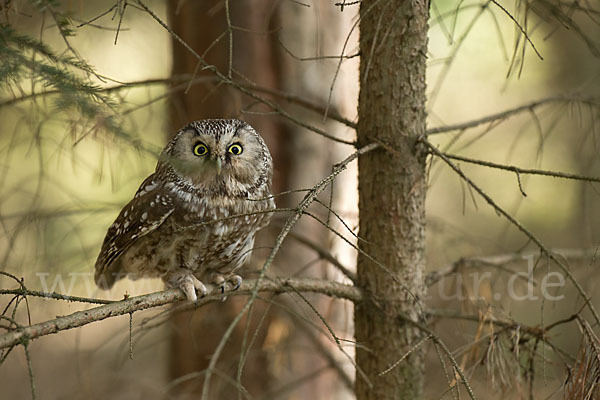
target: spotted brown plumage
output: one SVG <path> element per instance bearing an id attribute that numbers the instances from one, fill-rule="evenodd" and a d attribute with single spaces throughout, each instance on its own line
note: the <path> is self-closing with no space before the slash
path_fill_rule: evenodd
<path id="1" fill-rule="evenodd" d="M 194 122 L 181 129 L 163 150 L 154 173 L 144 180 L 134 197 L 121 211 L 116 220 L 109 228 L 95 266 L 95 281 L 101 288 L 108 289 L 118 280 L 126 276 L 135 279 L 143 277 L 159 277 L 170 286 L 181 288 L 189 299 L 194 301 L 207 290 L 203 282 L 215 283 L 225 289 L 228 283 L 234 288 L 240 287 L 241 279 L 235 272 L 248 259 L 253 246 L 256 231 L 268 223 L 275 205 L 271 195 L 272 163 L 270 154 L 263 140 L 251 126 L 239 120 L 205 120 Z"/>

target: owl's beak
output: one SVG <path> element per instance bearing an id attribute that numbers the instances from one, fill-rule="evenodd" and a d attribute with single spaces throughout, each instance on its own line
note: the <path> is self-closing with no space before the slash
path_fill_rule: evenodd
<path id="1" fill-rule="evenodd" d="M 217 157 L 216 159 L 216 163 L 217 175 L 220 175 L 222 168 L 222 161 L 220 157 Z"/>

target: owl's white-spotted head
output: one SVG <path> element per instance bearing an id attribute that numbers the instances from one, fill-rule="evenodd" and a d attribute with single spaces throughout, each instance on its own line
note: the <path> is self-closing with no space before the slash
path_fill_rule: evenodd
<path id="1" fill-rule="evenodd" d="M 212 119 L 193 122 L 182 129 L 177 134 L 166 146 L 161 157 L 160 163 L 165 163 L 171 166 L 177 174 L 197 188 L 205 189 L 222 190 L 241 192 L 268 182 L 270 185 L 272 164 L 268 149 L 259 135 L 249 124 L 237 119 Z"/>

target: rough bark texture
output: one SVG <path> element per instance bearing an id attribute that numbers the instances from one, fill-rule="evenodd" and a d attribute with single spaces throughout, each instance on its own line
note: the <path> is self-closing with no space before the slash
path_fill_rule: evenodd
<path id="1" fill-rule="evenodd" d="M 355 311 L 355 324 L 357 347 L 357 365 L 367 374 L 371 385 L 357 373 L 356 384 L 357 399 L 419 399 L 422 395 L 423 373 L 423 354 L 420 349 L 411 353 L 403 362 L 385 374 L 379 375 L 401 358 L 421 338 L 421 333 L 398 317 L 399 312 L 418 320 L 418 309 L 414 297 L 421 297 L 423 290 L 426 179 L 425 172 L 425 153 L 417 143 L 417 138 L 425 132 L 425 81 L 428 7 L 422 0 L 406 0 L 399 2 L 383 2 L 376 0 L 363 0 L 361 4 L 360 39 L 361 54 L 358 138 L 360 146 L 377 141 L 384 147 L 359 158 L 359 202 L 361 247 L 367 253 L 387 267 L 388 272 L 363 255 L 358 256 L 358 282 L 374 300 L 357 304 Z"/>

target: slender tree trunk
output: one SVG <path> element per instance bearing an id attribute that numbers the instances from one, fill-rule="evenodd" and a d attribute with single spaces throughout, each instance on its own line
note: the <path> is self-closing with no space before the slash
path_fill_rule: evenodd
<path id="1" fill-rule="evenodd" d="M 360 39 L 361 54 L 358 139 L 360 146 L 376 141 L 382 144 L 382 148 L 367 154 L 359 159 L 359 201 L 361 248 L 384 266 L 378 265 L 361 253 L 358 258 L 358 282 L 373 300 L 356 305 L 355 322 L 358 367 L 368 376 L 369 382 L 358 373 L 356 377 L 356 393 L 358 399 L 417 399 L 422 397 L 424 362 L 422 349 L 415 350 L 403 361 L 388 372 L 380 375 L 404 355 L 421 338 L 421 332 L 399 318 L 399 312 L 418 320 L 418 306 L 415 299 L 420 298 L 423 292 L 424 247 L 425 239 L 425 195 L 426 191 L 425 154 L 416 140 L 425 132 L 426 111 L 425 82 L 428 6 L 423 0 L 406 0 L 399 2 L 384 2 L 377 0 L 363 0 L 361 4 Z"/>
<path id="2" fill-rule="evenodd" d="M 239 112 L 253 101 L 242 97 L 240 93 L 213 80 L 213 73 L 198 70 L 198 60 L 185 48 L 173 39 L 173 75 L 194 74 L 198 77 L 207 77 L 206 83 L 191 87 L 189 91 L 176 93 L 171 96 L 172 133 L 193 120 L 208 118 L 243 118 L 259 131 L 268 144 L 274 159 L 275 169 L 273 188 L 276 193 L 287 187 L 287 158 L 282 149 L 287 137 L 285 127 L 273 119 L 262 118 Z M 202 392 L 202 376 L 197 373 L 207 368 L 213 353 L 219 344 L 224 332 L 243 306 L 246 299 L 231 297 L 224 303 L 209 305 L 195 312 L 176 314 L 173 318 L 171 333 L 169 375 L 174 379 L 196 374 L 199 378 L 189 380 L 177 387 L 180 395 L 186 393 L 193 397 Z M 230 18 L 233 25 L 243 28 L 255 34 L 233 30 L 232 35 L 233 39 L 232 66 L 236 71 L 261 86 L 278 89 L 280 77 L 279 56 L 275 51 L 274 37 L 259 34 L 270 30 L 269 24 L 275 5 L 273 1 L 264 1 L 259 4 L 246 0 L 231 2 Z M 203 55 L 206 61 L 227 75 L 229 67 L 229 35 L 224 1 L 214 0 L 181 2 L 177 0 L 172 0 L 168 2 L 169 23 L 173 30 L 199 54 Z M 254 308 L 254 316 L 250 324 L 248 341 L 256 334 L 253 351 L 249 355 L 243 371 L 242 384 L 251 395 L 262 395 L 268 391 L 271 383 L 270 362 L 266 353 L 261 348 L 272 319 L 272 312 L 265 318 L 259 330 L 258 325 L 266 308 L 265 304 L 257 302 Z M 217 367 L 221 372 L 235 378 L 247 322 L 245 319 L 233 333 Z M 210 392 L 211 398 L 238 399 L 238 388 L 215 379 Z M 263 231 L 259 235 L 256 243 L 262 243 L 269 234 Z"/>

